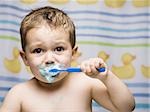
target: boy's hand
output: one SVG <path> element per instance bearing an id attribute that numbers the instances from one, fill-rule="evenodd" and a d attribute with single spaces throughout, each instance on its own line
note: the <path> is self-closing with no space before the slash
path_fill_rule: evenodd
<path id="1" fill-rule="evenodd" d="M 91 59 L 82 62 L 80 66 L 80 67 L 84 73 L 90 76 L 91 77 L 98 77 L 98 78 L 102 77 L 106 77 L 107 75 L 107 70 L 108 72 L 107 67 L 107 66 L 105 62 L 100 58 L 89 58 Z M 105 71 L 104 72 L 100 72 L 96 69 L 100 68 L 103 67 L 105 68 Z"/>

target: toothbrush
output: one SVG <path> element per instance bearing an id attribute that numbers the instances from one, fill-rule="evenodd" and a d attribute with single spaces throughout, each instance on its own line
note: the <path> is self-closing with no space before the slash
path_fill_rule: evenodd
<path id="1" fill-rule="evenodd" d="M 49 72 L 82 72 L 82 70 L 80 68 L 70 67 L 69 68 L 63 69 L 54 68 L 49 70 Z M 100 72 L 104 72 L 105 70 L 105 68 L 104 67 L 96 69 Z"/>

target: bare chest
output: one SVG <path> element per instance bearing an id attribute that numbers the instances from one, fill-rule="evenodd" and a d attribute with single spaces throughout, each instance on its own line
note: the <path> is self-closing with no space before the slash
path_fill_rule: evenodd
<path id="1" fill-rule="evenodd" d="M 91 100 L 90 95 L 86 94 L 88 92 L 84 91 L 75 91 L 69 92 L 71 91 L 66 91 L 61 93 L 53 95 L 49 94 L 50 95 L 38 94 L 31 94 L 27 96 L 26 97 L 23 101 L 22 106 L 22 112 L 91 112 Z"/>
<path id="2" fill-rule="evenodd" d="M 39 89 L 39 86 L 28 89 L 24 96 L 22 100 L 22 105 L 21 103 L 22 111 L 20 112 L 91 112 L 91 91 L 90 87 L 86 81 L 82 79 L 77 75 L 70 75 L 70 76 L 66 82 L 66 83 L 60 86 L 58 86 L 52 89 L 48 88 L 49 89 L 43 92 L 43 90 Z"/>

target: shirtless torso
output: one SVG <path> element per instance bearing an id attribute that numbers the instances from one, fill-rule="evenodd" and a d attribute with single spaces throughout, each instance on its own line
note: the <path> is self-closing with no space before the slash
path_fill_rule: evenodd
<path id="1" fill-rule="evenodd" d="M 94 79 L 87 76 L 83 74 L 71 74 L 65 77 L 64 80 L 56 84 L 50 84 L 52 85 L 42 83 L 37 80 L 34 78 L 27 82 L 20 84 L 15 87 L 10 91 L 14 91 L 16 95 L 17 95 L 15 100 L 17 99 L 20 103 L 19 107 L 21 111 L 22 112 L 91 112 L 92 110 L 91 105 L 92 99 L 91 94 L 92 82 L 98 79 Z"/>

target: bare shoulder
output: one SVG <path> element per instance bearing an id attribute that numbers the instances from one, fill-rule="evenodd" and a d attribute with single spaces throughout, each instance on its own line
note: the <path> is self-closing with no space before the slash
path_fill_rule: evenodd
<path id="1" fill-rule="evenodd" d="M 10 89 L 6 95 L 5 99 L 6 101 L 8 97 L 9 98 L 11 99 L 16 97 L 19 101 L 19 97 L 25 92 L 23 91 L 26 91 L 28 84 L 29 86 L 30 81 L 26 81 L 28 82 L 25 82 L 17 84 Z M 8 100 L 9 100 L 9 99 L 8 98 Z"/>
<path id="2" fill-rule="evenodd" d="M 24 95 L 28 85 L 29 85 L 30 81 L 26 81 L 28 82 L 22 82 L 24 83 L 17 84 L 10 89 L 6 95 L 2 104 L 1 109 L 0 107 L 0 112 L 11 112 L 9 111 L 14 112 L 20 112 L 21 107 L 21 103 L 23 96 Z"/>
<path id="3" fill-rule="evenodd" d="M 16 93 L 16 95 L 19 94 L 23 93 L 26 89 L 27 89 L 31 82 L 31 80 L 17 84 L 11 88 L 9 92 L 8 93 L 8 94 L 12 94 L 15 95 Z"/>

